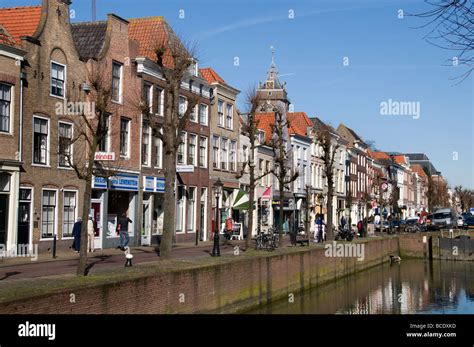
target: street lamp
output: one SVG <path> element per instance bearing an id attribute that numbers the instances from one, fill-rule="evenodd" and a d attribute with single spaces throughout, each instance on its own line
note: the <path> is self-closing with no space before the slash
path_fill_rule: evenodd
<path id="1" fill-rule="evenodd" d="M 213 249 L 211 255 L 211 256 L 216 257 L 220 256 L 219 241 L 219 199 L 222 193 L 222 189 L 223 185 L 219 177 L 218 179 L 214 184 L 213 186 L 216 199 L 216 212 L 215 221 L 214 240 Z"/>

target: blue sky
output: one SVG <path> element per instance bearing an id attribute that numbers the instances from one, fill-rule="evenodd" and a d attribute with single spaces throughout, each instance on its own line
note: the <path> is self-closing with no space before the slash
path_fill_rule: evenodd
<path id="1" fill-rule="evenodd" d="M 473 119 L 474 101 L 474 81 L 473 76 L 458 85 L 452 79 L 465 71 L 460 67 L 442 66 L 456 54 L 433 46 L 422 39 L 427 29 L 414 29 L 424 23 L 420 19 L 407 16 L 398 19 L 398 10 L 402 9 L 405 13 L 418 13 L 427 8 L 422 0 L 346 0 L 321 1 L 295 0 L 239 0 L 97 0 L 97 18 L 104 19 L 109 12 L 127 18 L 160 15 L 164 16 L 180 36 L 198 42 L 200 65 L 213 67 L 228 83 L 245 92 L 251 85 L 264 80 L 271 60 L 270 46 L 276 47 L 276 61 L 282 80 L 287 82 L 287 91 L 296 111 L 304 111 L 310 116 L 316 115 L 335 126 L 342 122 L 355 130 L 366 140 L 374 141 L 379 149 L 390 151 L 426 153 L 452 186 L 460 184 L 474 189 Z M 390 100 L 419 102 L 421 113 L 419 119 L 408 116 L 381 116 L 379 103 Z M 75 21 L 86 21 L 91 19 L 90 0 L 74 0 L 72 6 L 76 16 Z M 38 4 L 40 0 L 2 0 L 1 6 L 14 6 Z M 349 58 L 349 66 L 343 66 L 344 57 Z M 234 65 L 235 56 L 239 58 L 239 66 Z M 293 19 L 289 19 L 290 9 L 295 14 Z M 180 10 L 184 10 L 184 18 L 180 18 Z M 239 102 L 245 100 L 242 92 Z"/>

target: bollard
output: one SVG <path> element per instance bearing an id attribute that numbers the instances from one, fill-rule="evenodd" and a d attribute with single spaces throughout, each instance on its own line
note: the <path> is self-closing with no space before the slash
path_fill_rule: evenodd
<path id="1" fill-rule="evenodd" d="M 52 256 L 54 260 L 56 257 L 56 249 L 57 237 L 58 236 L 54 235 L 53 242 L 53 254 Z"/>
<path id="2" fill-rule="evenodd" d="M 125 267 L 132 267 L 132 262 L 133 256 L 130 252 L 130 249 L 131 248 L 127 247 L 125 249 L 125 256 L 126 258 Z"/>
<path id="3" fill-rule="evenodd" d="M 199 238 L 199 234 L 200 236 L 199 231 L 199 229 L 197 229 L 196 232 L 195 245 L 198 246 Z"/>

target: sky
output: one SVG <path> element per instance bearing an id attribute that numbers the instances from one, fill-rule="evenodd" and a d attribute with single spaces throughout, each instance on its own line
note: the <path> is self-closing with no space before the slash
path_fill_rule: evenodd
<path id="1" fill-rule="evenodd" d="M 427 5 L 421 0 L 311 0 L 97 0 L 97 20 L 105 19 L 108 12 L 127 18 L 162 15 L 179 35 L 198 44 L 197 58 L 201 67 L 213 67 L 228 84 L 242 91 L 238 102 L 241 109 L 245 109 L 245 92 L 253 85 L 264 80 L 271 61 L 271 46 L 275 48 L 275 59 L 282 81 L 287 82 L 286 87 L 294 111 L 305 111 L 310 117 L 317 116 L 336 127 L 342 122 L 353 129 L 364 139 L 374 144 L 378 150 L 407 153 L 424 152 L 452 186 L 461 185 L 474 189 L 474 111 L 474 75 L 460 83 L 456 78 L 466 71 L 462 67 L 449 64 L 457 52 L 441 49 L 423 40 L 429 29 L 421 27 L 425 20 L 408 15 L 428 10 Z M 71 8 L 74 12 L 73 21 L 91 21 L 91 0 L 73 0 Z M 413 107 L 408 114 L 399 114 L 393 107 L 388 115 L 381 112 L 381 105 L 397 106 L 402 102 Z M 0 6 L 38 5 L 41 0 L 0 0 Z"/>

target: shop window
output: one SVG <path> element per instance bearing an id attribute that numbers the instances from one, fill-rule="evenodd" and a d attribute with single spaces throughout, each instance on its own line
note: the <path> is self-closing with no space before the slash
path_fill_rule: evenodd
<path id="1" fill-rule="evenodd" d="M 196 188 L 194 187 L 190 187 L 188 188 L 187 207 L 187 231 L 194 231 L 195 227 L 195 212 L 196 204 L 195 200 L 196 194 Z"/>

